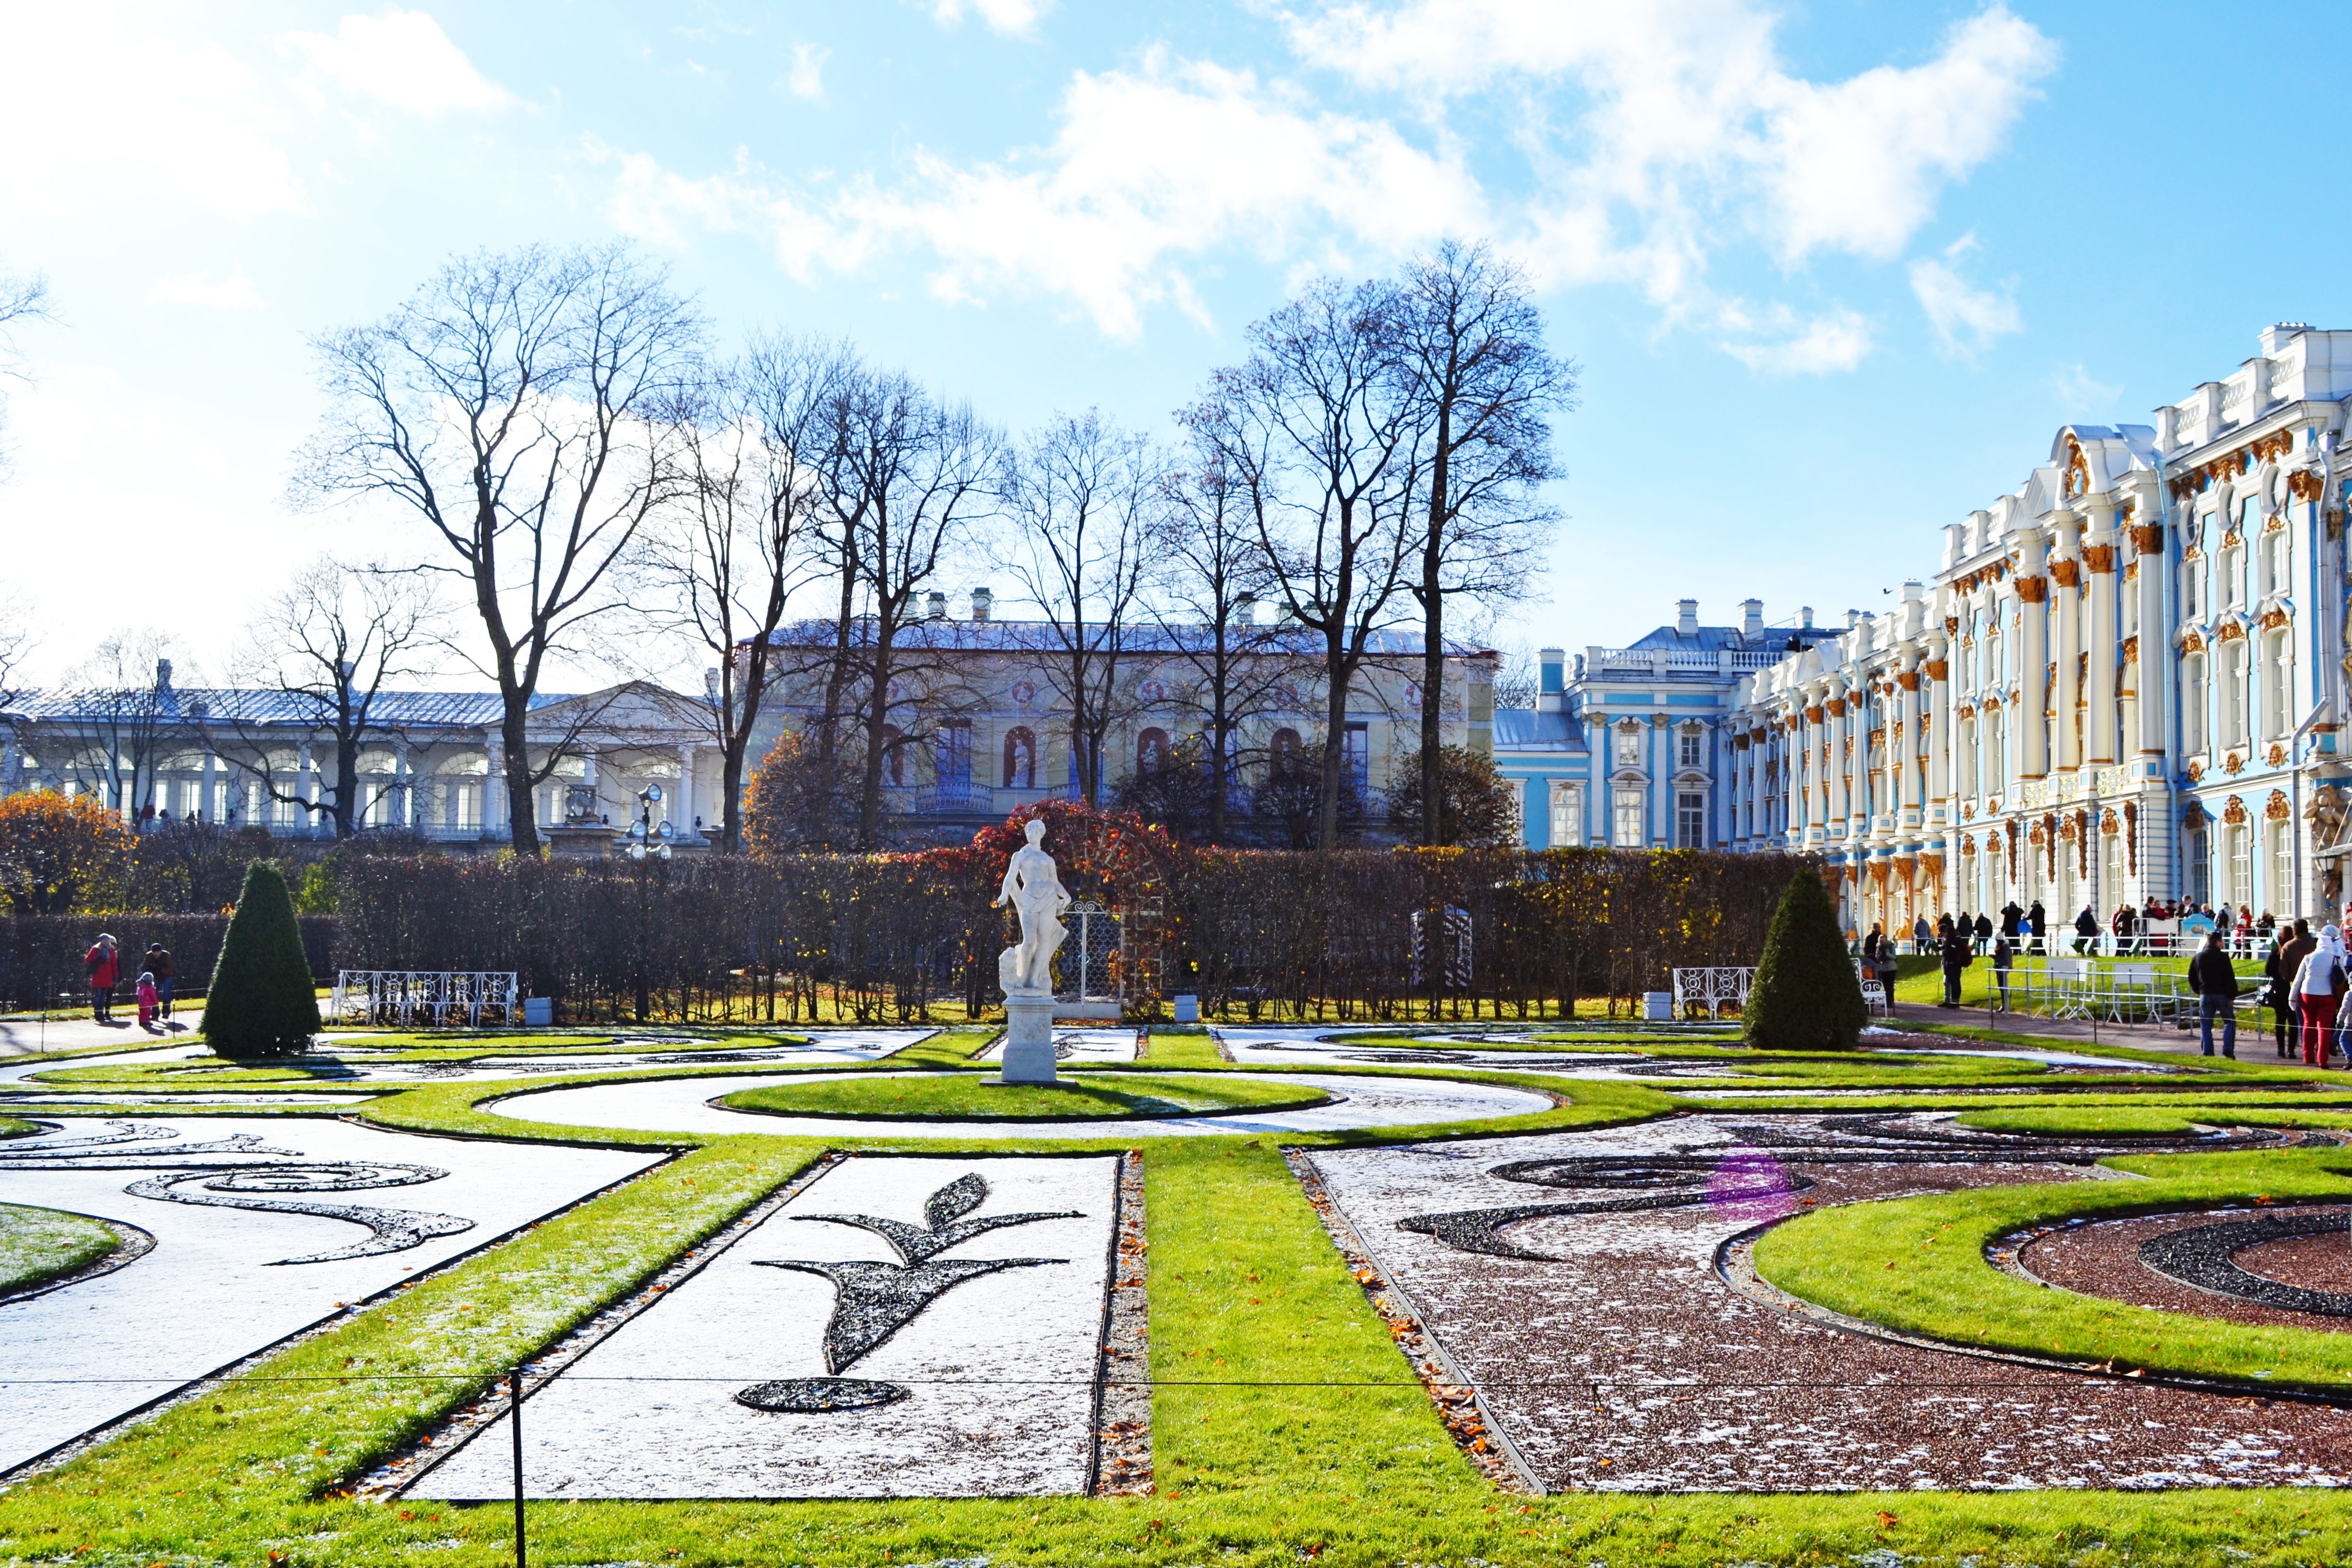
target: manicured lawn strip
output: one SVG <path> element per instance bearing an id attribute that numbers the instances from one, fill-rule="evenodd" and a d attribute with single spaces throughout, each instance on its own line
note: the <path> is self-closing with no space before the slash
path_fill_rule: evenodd
<path id="1" fill-rule="evenodd" d="M 0 1116 L 0 1139 L 33 1135 L 44 1131 L 37 1124 L 11 1116 Z"/>
<path id="2" fill-rule="evenodd" d="M 1223 1069 L 1234 1066 L 1220 1055 L 1214 1039 L 1204 1030 L 1190 1033 L 1164 1032 L 1155 1026 L 1149 1037 L 1143 1065 L 1155 1070 L 1178 1069 Z"/>
<path id="3" fill-rule="evenodd" d="M 109 1227 L 85 1216 L 47 1208 L 0 1204 L 0 1294 L 21 1289 L 76 1270 L 106 1256 L 121 1246 L 119 1236 Z"/>
<path id="4" fill-rule="evenodd" d="M 2157 1085 L 2139 1094 L 2119 1094 L 2105 1084 L 2078 1090 L 2046 1089 L 2036 1093 L 1940 1093 L 1933 1096 L 1896 1091 L 1810 1100 L 1801 1094 L 1766 1099 L 1733 1099 L 1679 1090 L 1669 1091 L 1676 1109 L 1727 1114 L 1822 1114 L 1895 1110 L 1954 1111 L 2039 1106 L 2167 1106 L 2180 1098 L 2195 1103 L 2197 1092 L 2215 1093 L 2212 1084 L 2172 1091 Z M 2251 1089 L 2228 1095 L 2228 1104 L 2248 1108 L 2305 1108 L 2323 1110 L 2339 1104 L 2352 1110 L 2352 1100 L 2286 1090 Z"/>
<path id="5" fill-rule="evenodd" d="M 784 1115 L 853 1117 L 890 1116 L 947 1120 L 1042 1121 L 1077 1118 L 1160 1117 L 1242 1109 L 1264 1110 L 1293 1109 L 1329 1103 L 1331 1095 L 1281 1083 L 1252 1083 L 1245 1075 L 1225 1073 L 1219 1083 L 1203 1075 L 1177 1077 L 1162 1074 L 1060 1075 L 1057 1086 L 1004 1085 L 991 1074 L 967 1073 L 872 1076 L 761 1087 L 727 1095 L 719 1102 L 731 1109 Z"/>
<path id="6" fill-rule="evenodd" d="M 1822 1208 L 1775 1227 L 1759 1241 L 1754 1257 L 1759 1274 L 1784 1290 L 1853 1317 L 1959 1343 L 2188 1375 L 2251 1380 L 2259 1373 L 2274 1387 L 2352 1388 L 2352 1335 L 2240 1324 L 2132 1306 L 2031 1284 L 1995 1269 L 1983 1258 L 1984 1248 L 2004 1233 L 2076 1216 L 2115 1215 L 2253 1199 L 2339 1201 L 2352 1193 L 2352 1149 L 2126 1157 L 2106 1163 L 2150 1180 L 2034 1184 Z"/>

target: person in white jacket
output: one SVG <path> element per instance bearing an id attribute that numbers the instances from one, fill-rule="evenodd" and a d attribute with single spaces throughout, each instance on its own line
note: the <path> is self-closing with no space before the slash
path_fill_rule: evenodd
<path id="1" fill-rule="evenodd" d="M 2305 1067 L 2326 1068 L 2339 1006 L 2352 978 L 2347 975 L 2342 933 L 2337 926 L 2329 923 L 2319 934 L 2318 945 L 2300 964 L 2293 985 L 2303 1020 L 2303 1058 Z"/>

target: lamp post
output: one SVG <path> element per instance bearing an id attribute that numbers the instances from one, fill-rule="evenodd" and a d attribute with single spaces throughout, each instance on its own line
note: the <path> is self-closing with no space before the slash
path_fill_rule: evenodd
<path id="1" fill-rule="evenodd" d="M 651 805 L 662 803 L 664 796 L 660 784 L 653 783 L 636 795 L 640 805 L 640 816 L 628 826 L 625 854 L 637 865 L 639 904 L 638 959 L 635 984 L 635 1013 L 638 1022 L 645 1022 L 649 1005 L 649 987 L 645 967 L 644 953 L 649 921 L 647 910 L 647 860 L 668 861 L 671 858 L 672 826 L 667 822 L 655 826 L 650 819 Z"/>

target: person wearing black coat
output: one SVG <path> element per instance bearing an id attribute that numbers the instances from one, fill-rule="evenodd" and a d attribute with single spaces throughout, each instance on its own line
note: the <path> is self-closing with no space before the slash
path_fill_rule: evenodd
<path id="1" fill-rule="evenodd" d="M 1961 973 L 1972 959 L 1971 942 L 1955 931 L 1941 938 L 1939 948 L 1945 988 L 1945 998 L 1939 1006 L 1957 1009 L 1960 1005 Z"/>
<path id="2" fill-rule="evenodd" d="M 2033 942 L 2045 953 L 2053 951 L 2049 943 L 2047 921 L 2042 902 L 2037 898 L 2027 910 L 2027 918 Z"/>
<path id="3" fill-rule="evenodd" d="M 2213 1056 L 2213 1024 L 2218 1014 L 2223 1024 L 2223 1057 L 2235 1059 L 2235 1005 L 2238 994 L 2237 975 L 2223 947 L 2220 931 L 2208 931 L 2203 949 L 2192 959 L 2188 971 L 2188 986 L 2200 999 L 2201 1054 Z"/>
<path id="4" fill-rule="evenodd" d="M 2020 931 L 2020 922 L 2025 911 L 2016 905 L 2013 899 L 2001 909 L 2000 934 L 2014 941 Z"/>
<path id="5" fill-rule="evenodd" d="M 1987 914 L 1980 912 L 1975 921 L 1974 931 L 1979 952 L 1984 951 L 1993 936 L 1995 928 L 1991 920 Z"/>

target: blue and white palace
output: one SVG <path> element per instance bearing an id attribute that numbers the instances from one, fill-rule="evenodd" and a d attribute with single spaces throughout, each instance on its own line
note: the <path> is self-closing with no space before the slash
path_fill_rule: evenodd
<path id="1" fill-rule="evenodd" d="M 1767 627 L 1752 600 L 1739 627 L 1702 627 L 1687 600 L 1677 621 L 1625 649 L 1591 649 L 1574 665 L 1547 650 L 1538 709 L 1496 714 L 1497 763 L 1526 785 L 1528 843 L 1795 849 L 1826 858 L 1850 925 L 2039 899 L 2056 915 L 2168 898 L 2333 918 L 2340 908 L 2345 798 L 2345 492 L 2352 464 L 2336 454 L 2352 393 L 2352 333 L 2285 324 L 2263 331 L 2260 355 L 2157 413 L 2154 426 L 2064 426 L 2020 488 L 1945 527 L 1941 562 L 1885 615 L 1848 614 L 1843 627 Z"/>

